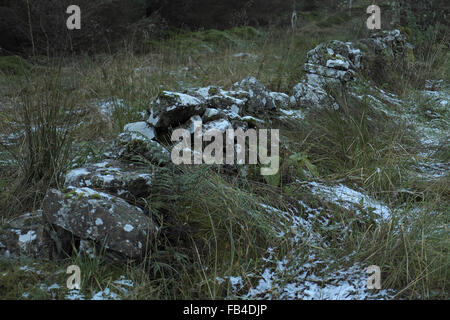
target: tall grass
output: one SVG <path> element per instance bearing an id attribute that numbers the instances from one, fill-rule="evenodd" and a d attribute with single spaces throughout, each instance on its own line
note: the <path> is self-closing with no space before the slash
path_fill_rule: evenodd
<path id="1" fill-rule="evenodd" d="M 1 210 L 4 215 L 15 214 L 24 210 L 31 210 L 39 208 L 41 200 L 49 187 L 58 186 L 72 157 L 70 152 L 72 145 L 72 138 L 71 133 L 80 117 L 76 110 L 76 97 L 61 84 L 67 79 L 62 80 L 60 72 L 47 71 L 37 77 L 33 75 L 25 81 L 17 96 L 16 108 L 11 111 L 9 123 L 3 123 L 2 131 L 18 133 L 19 137 L 15 144 L 2 144 L 3 147 L 13 160 L 10 169 L 10 175 L 5 179 L 10 179 L 11 183 L 6 192 L 2 192 Z"/>

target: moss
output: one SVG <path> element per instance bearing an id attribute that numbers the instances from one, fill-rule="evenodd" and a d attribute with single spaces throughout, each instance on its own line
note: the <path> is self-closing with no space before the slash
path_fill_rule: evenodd
<path id="1" fill-rule="evenodd" d="M 399 26 L 398 29 L 404 35 L 406 35 L 407 39 L 408 42 L 412 43 L 413 41 L 413 34 L 412 29 L 406 26 Z"/>
<path id="2" fill-rule="evenodd" d="M 220 91 L 218 87 L 212 87 L 208 90 L 208 94 L 211 96 L 217 95 L 221 92 Z"/>
<path id="3" fill-rule="evenodd" d="M 96 193 L 97 194 L 93 194 L 89 195 L 89 199 L 94 199 L 98 200 L 102 199 L 102 198 L 100 194 Z"/>
<path id="4" fill-rule="evenodd" d="M 245 26 L 243 27 L 235 27 L 229 30 L 228 33 L 235 35 L 241 38 L 246 40 L 255 39 L 261 36 L 261 32 L 260 32 L 253 27 L 249 26 Z"/>
<path id="5" fill-rule="evenodd" d="M 73 190 L 70 191 L 64 194 L 64 198 L 67 199 L 73 199 L 76 195 L 77 197 L 77 193 Z"/>
<path id="6" fill-rule="evenodd" d="M 331 15 L 324 19 L 318 22 L 317 24 L 319 27 L 323 27 L 325 28 L 330 27 L 334 25 L 341 25 L 343 24 L 351 18 L 347 12 L 342 12 L 340 13 Z"/>
<path id="7" fill-rule="evenodd" d="M 209 29 L 204 31 L 186 32 L 177 32 L 179 33 L 172 32 L 167 40 L 160 41 L 158 40 L 148 40 L 147 44 L 154 48 L 171 47 L 175 47 L 181 51 L 206 52 L 214 52 L 215 47 L 222 48 L 232 46 L 246 46 L 245 40 L 257 39 L 261 36 L 261 32 L 252 27 L 236 27 L 228 30 Z"/>
<path id="8" fill-rule="evenodd" d="M 309 22 L 316 21 L 320 20 L 320 19 L 323 14 L 318 11 L 310 11 L 306 12 L 301 12 L 297 13 L 301 16 L 301 21 L 305 21 Z"/>
<path id="9" fill-rule="evenodd" d="M 0 73 L 3 73 L 9 75 L 22 75 L 28 72 L 30 68 L 30 66 L 28 62 L 24 59 L 18 56 L 3 56 L 5 57 L 0 57 Z"/>

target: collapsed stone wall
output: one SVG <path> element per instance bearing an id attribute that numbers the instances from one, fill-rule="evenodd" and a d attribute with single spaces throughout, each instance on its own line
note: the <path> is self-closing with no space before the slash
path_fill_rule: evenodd
<path id="1" fill-rule="evenodd" d="M 296 115 L 288 109 L 304 112 L 317 108 L 339 108 L 339 104 L 329 91 L 336 90 L 346 90 L 364 67 L 365 53 L 354 43 L 333 40 L 319 45 L 307 53 L 307 60 L 304 66 L 305 75 L 293 89 L 293 95 L 269 91 L 253 77 L 248 77 L 226 89 L 213 86 L 177 92 L 164 91 L 152 100 L 144 120 L 126 125 L 102 160 L 70 171 L 66 174 L 64 190 L 49 189 L 43 202 L 42 210 L 25 214 L 0 227 L 0 256 L 9 258 L 22 255 L 55 258 L 70 254 L 73 247 L 81 253 L 92 255 L 104 246 L 109 256 L 118 261 L 143 258 L 159 227 L 139 199 L 150 196 L 153 181 L 158 178 L 160 172 L 136 162 L 137 157 L 148 160 L 161 170 L 169 168 L 176 169 L 170 158 L 171 145 L 166 144 L 165 136 L 177 128 L 189 129 L 191 134 L 194 121 L 202 122 L 204 130 L 215 129 L 223 133 L 228 129 L 239 129 L 246 130 L 264 123 L 261 118 L 290 117 Z M 376 34 L 360 42 L 378 54 L 389 53 L 398 58 L 411 47 L 398 30 Z"/>

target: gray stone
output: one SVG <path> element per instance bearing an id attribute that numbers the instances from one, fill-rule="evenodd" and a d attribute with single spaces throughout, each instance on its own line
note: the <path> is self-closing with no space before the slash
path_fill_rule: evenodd
<path id="1" fill-rule="evenodd" d="M 155 100 L 151 102 L 149 112 L 148 110 L 149 116 L 147 122 L 156 128 L 176 127 L 189 119 L 192 115 L 202 115 L 205 109 L 205 105 L 203 101 L 193 96 L 187 94 L 175 92 L 163 91 Z"/>
<path id="2" fill-rule="evenodd" d="M 50 258 L 52 249 L 52 245 L 48 238 L 43 223 L 41 211 L 36 211 L 38 212 L 24 214 L 8 222 L 7 224 L 0 227 L 0 257 L 9 258 L 16 258 L 24 256 L 31 257 Z"/>
<path id="3" fill-rule="evenodd" d="M 106 250 L 111 250 L 129 258 L 136 259 L 142 258 L 146 254 L 147 245 L 154 235 L 156 227 L 152 220 L 139 208 L 131 205 L 122 199 L 88 188 L 73 188 L 64 193 L 55 189 L 48 190 L 43 203 L 43 216 L 46 223 L 63 229 L 82 240 L 91 241 L 100 245 L 105 245 Z"/>
<path id="4" fill-rule="evenodd" d="M 110 150 L 104 155 L 108 158 L 129 161 L 139 160 L 139 158 L 143 158 L 155 164 L 164 166 L 172 164 L 169 151 L 159 143 L 156 141 L 150 140 L 140 135 L 137 135 L 130 132 L 123 132 L 115 140 Z"/>
<path id="5" fill-rule="evenodd" d="M 268 90 L 260 83 L 253 77 L 249 77 L 244 79 L 240 82 L 234 84 L 231 88 L 231 90 L 238 91 L 244 91 L 248 92 L 249 96 L 246 106 L 245 111 L 250 113 L 257 114 L 263 112 L 267 112 L 276 109 L 276 104 L 273 98 Z"/>
<path id="6" fill-rule="evenodd" d="M 156 135 L 155 130 L 154 128 L 150 126 L 147 122 L 142 121 L 140 122 L 130 123 L 124 126 L 124 132 L 130 132 L 132 135 L 139 134 L 150 140 L 154 139 Z"/>
<path id="7" fill-rule="evenodd" d="M 106 160 L 102 162 L 88 164 L 82 168 L 74 169 L 68 172 L 65 179 L 65 187 L 86 187 L 105 190 L 119 195 L 119 196 L 130 200 L 137 197 L 144 197 L 149 195 L 151 188 L 151 184 L 154 174 L 148 167 L 138 166 L 131 163 L 126 163 L 114 160 Z"/>

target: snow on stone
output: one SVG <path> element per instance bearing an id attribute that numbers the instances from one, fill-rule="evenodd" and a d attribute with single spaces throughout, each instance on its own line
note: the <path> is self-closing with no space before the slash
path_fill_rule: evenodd
<path id="1" fill-rule="evenodd" d="M 331 60 L 327 60 L 326 65 L 327 67 L 332 68 L 347 70 L 349 69 L 350 65 L 347 61 L 341 60 L 337 60 L 329 59 Z"/>
<path id="2" fill-rule="evenodd" d="M 126 224 L 123 229 L 127 232 L 131 232 L 134 228 L 132 225 L 128 224 Z"/>
<path id="3" fill-rule="evenodd" d="M 154 138 L 156 134 L 155 133 L 155 129 L 149 126 L 146 122 L 142 121 L 138 122 L 132 123 L 130 123 L 124 126 L 124 132 L 138 133 L 144 136 L 150 140 Z"/>
<path id="4" fill-rule="evenodd" d="M 219 111 L 217 109 L 207 108 L 206 109 L 204 115 L 205 117 L 210 118 L 219 114 Z"/>
<path id="5" fill-rule="evenodd" d="M 218 120 L 212 121 L 205 124 L 203 127 L 204 132 L 208 132 L 210 130 L 215 130 L 225 133 L 227 129 L 232 129 L 232 125 L 231 124 L 228 120 L 224 119 L 220 119 Z"/>
<path id="6" fill-rule="evenodd" d="M 201 101 L 198 99 L 194 97 L 187 94 L 177 92 L 163 91 L 163 94 L 171 96 L 175 96 L 179 98 L 180 104 L 180 105 L 185 106 L 195 106 L 201 104 Z M 166 110 L 169 111 L 171 110 Z"/>
<path id="7" fill-rule="evenodd" d="M 21 246 L 23 246 L 30 242 L 35 240 L 37 236 L 34 230 L 31 230 L 26 233 L 27 234 L 21 235 L 19 235 L 19 241 Z"/>
<path id="8" fill-rule="evenodd" d="M 77 168 L 79 169 L 74 169 L 70 171 L 66 174 L 66 184 L 69 184 L 74 182 L 80 177 L 89 175 L 89 171 L 88 171 L 84 168 Z"/>
<path id="9" fill-rule="evenodd" d="M 303 119 L 304 117 L 304 115 L 302 111 L 300 110 L 288 110 L 279 108 L 280 112 L 287 116 L 280 117 L 289 119 L 287 118 Z"/>
<path id="10" fill-rule="evenodd" d="M 56 289 L 60 289 L 60 286 L 56 283 L 53 284 L 47 288 L 48 291 Z"/>
<path id="11" fill-rule="evenodd" d="M 159 119 L 159 117 L 155 117 L 154 115 L 154 111 L 152 109 L 150 112 L 149 119 L 148 117 L 147 122 L 153 125 L 154 126 L 158 123 Z"/>
<path id="12" fill-rule="evenodd" d="M 124 275 L 121 275 L 120 279 L 119 280 L 115 280 L 114 283 L 120 285 L 130 287 L 134 287 L 134 282 L 131 280 L 126 279 Z"/>
<path id="13" fill-rule="evenodd" d="M 374 293 L 367 289 L 366 283 L 368 276 L 363 268 L 357 263 L 347 268 L 342 268 L 330 273 L 327 266 L 321 267 L 322 261 L 318 260 L 315 255 L 311 255 L 308 262 L 302 264 L 297 262 L 294 258 L 277 261 L 273 261 L 275 266 L 270 268 L 265 268 L 259 277 L 258 283 L 247 292 L 242 298 L 247 299 L 285 299 L 290 300 L 294 299 L 309 300 L 352 300 L 375 299 L 387 299 L 391 298 L 391 290 L 380 290 Z M 286 279 L 291 279 L 287 284 Z"/>

